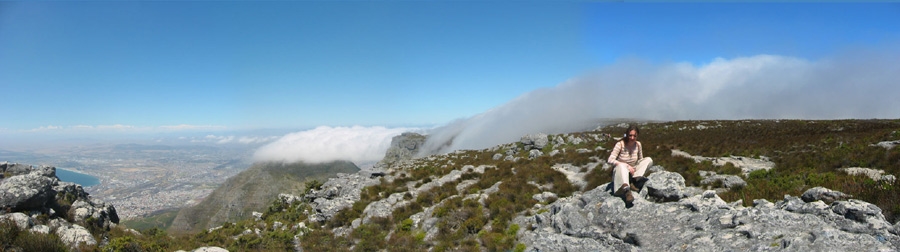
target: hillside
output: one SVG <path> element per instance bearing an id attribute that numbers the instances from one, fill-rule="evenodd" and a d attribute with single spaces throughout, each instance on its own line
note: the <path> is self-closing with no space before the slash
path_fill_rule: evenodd
<path id="1" fill-rule="evenodd" d="M 175 217 L 169 230 L 176 233 L 183 232 L 194 232 L 219 225 L 224 222 L 231 222 L 252 217 L 251 212 L 264 210 L 279 193 L 304 194 L 306 182 L 315 180 L 322 181 L 339 173 L 354 173 L 360 170 L 352 163 L 345 160 L 320 164 L 310 164 L 298 163 L 292 164 L 270 163 L 257 163 L 246 170 L 230 178 L 196 206 L 183 209 Z"/>
<path id="2" fill-rule="evenodd" d="M 655 160 L 647 183 L 630 206 L 609 190 L 610 171 L 604 160 L 627 124 L 614 125 L 590 131 L 555 135 L 534 134 L 525 136 L 519 141 L 481 150 L 465 150 L 384 164 L 382 173 L 355 173 L 332 178 L 306 192 L 287 192 L 268 199 L 269 206 L 260 208 L 262 214 L 219 226 L 192 234 L 172 236 L 158 230 L 146 230 L 142 236 L 114 229 L 108 233 L 111 247 L 128 247 L 151 251 L 189 250 L 205 246 L 217 246 L 233 251 L 301 250 L 306 251 L 637 251 L 735 251 L 758 250 L 819 251 L 900 251 L 900 188 L 896 179 L 900 172 L 900 120 L 743 120 L 735 121 L 686 121 L 641 123 L 640 139 L 646 155 Z"/>

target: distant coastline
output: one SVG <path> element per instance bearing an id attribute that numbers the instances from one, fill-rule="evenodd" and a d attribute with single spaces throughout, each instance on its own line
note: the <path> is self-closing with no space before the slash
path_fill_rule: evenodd
<path id="1" fill-rule="evenodd" d="M 100 180 L 96 177 L 88 174 L 73 170 L 62 168 L 57 167 L 56 176 L 62 181 L 68 182 L 72 182 L 80 185 L 84 187 L 87 187 L 100 184 Z"/>

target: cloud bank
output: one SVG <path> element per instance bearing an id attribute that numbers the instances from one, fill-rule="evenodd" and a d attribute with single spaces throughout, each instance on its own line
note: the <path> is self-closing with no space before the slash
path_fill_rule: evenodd
<path id="1" fill-rule="evenodd" d="M 210 125 L 189 125 L 185 124 L 177 125 L 151 126 L 139 126 L 119 124 L 111 125 L 81 125 L 67 126 L 49 125 L 31 129 L 14 131 L 13 133 L 75 133 L 80 134 L 113 133 L 152 133 L 169 132 L 190 131 L 213 130 L 223 130 L 228 129 L 224 126 Z"/>
<path id="2" fill-rule="evenodd" d="M 414 128 L 363 127 L 359 126 L 347 127 L 335 127 L 321 126 L 314 129 L 287 134 L 279 139 L 258 149 L 254 155 L 254 161 L 277 161 L 289 163 L 301 161 L 311 163 L 318 163 L 339 160 L 348 160 L 357 164 L 381 160 L 389 147 L 392 137 L 399 135 L 404 132 L 421 131 Z"/>
<path id="3" fill-rule="evenodd" d="M 552 88 L 540 89 L 525 94 L 505 104 L 469 118 L 455 121 L 432 131 L 424 147 L 426 154 L 446 152 L 459 149 L 479 149 L 515 141 L 525 134 L 542 132 L 551 134 L 582 130 L 595 126 L 604 118 L 630 118 L 660 120 L 724 119 L 832 119 L 855 118 L 900 118 L 900 50 L 858 51 L 814 61 L 798 58 L 774 55 L 761 55 L 729 59 L 717 58 L 706 64 L 677 63 L 653 64 L 634 59 L 624 60 L 579 78 L 573 79 Z"/>

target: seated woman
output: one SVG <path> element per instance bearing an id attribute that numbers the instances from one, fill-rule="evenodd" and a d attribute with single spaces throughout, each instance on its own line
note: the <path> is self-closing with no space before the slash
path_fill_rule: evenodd
<path id="1" fill-rule="evenodd" d="M 637 139 L 639 132 L 639 128 L 635 126 L 630 126 L 626 131 L 625 135 L 621 140 L 617 142 L 608 159 L 608 163 L 614 166 L 613 173 L 613 187 L 615 190 L 614 194 L 618 196 L 624 196 L 627 203 L 631 203 L 634 199 L 631 190 L 639 190 L 647 180 L 644 175 L 648 167 L 652 165 L 652 159 L 648 157 L 643 157 L 642 146 Z"/>

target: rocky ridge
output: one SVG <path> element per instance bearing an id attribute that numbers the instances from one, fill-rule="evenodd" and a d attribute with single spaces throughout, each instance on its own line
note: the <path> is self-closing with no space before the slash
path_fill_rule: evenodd
<path id="1" fill-rule="evenodd" d="M 761 251 L 778 250 L 801 251 L 896 251 L 900 246 L 900 223 L 893 225 L 887 222 L 878 207 L 866 202 L 852 199 L 832 201 L 840 193 L 819 187 L 808 190 L 800 197 L 785 195 L 784 200 L 773 203 L 766 200 L 755 200 L 752 207 L 743 207 L 741 202 L 724 202 L 713 189 L 697 193 L 695 188 L 686 188 L 677 173 L 658 172 L 648 176 L 650 180 L 629 209 L 620 197 L 612 196 L 606 185 L 562 199 L 542 208 L 533 216 L 518 216 L 514 222 L 526 228 L 518 233 L 520 241 L 527 245 L 530 251 L 715 251 Z"/>
<path id="2" fill-rule="evenodd" d="M 19 228 L 45 234 L 54 233 L 67 245 L 72 249 L 81 245 L 95 246 L 98 242 L 87 228 L 96 228 L 108 230 L 118 224 L 119 220 L 115 207 L 93 198 L 78 184 L 59 181 L 55 167 L 43 166 L 36 167 L 22 164 L 5 162 L 0 164 L 0 173 L 4 174 L 0 182 L 0 220 L 7 220 L 16 224 Z"/>
<path id="3" fill-rule="evenodd" d="M 345 243 L 348 249 L 362 250 L 363 243 L 353 233 L 382 217 L 386 217 L 414 203 L 414 199 L 436 188 L 455 188 L 453 195 L 415 209 L 415 213 L 401 217 L 409 230 L 421 233 L 426 249 L 439 250 L 441 236 L 446 232 L 440 212 L 459 199 L 471 200 L 487 208 L 486 201 L 499 195 L 503 182 L 473 186 L 492 171 L 511 168 L 513 174 L 523 174 L 524 167 L 540 161 L 542 169 L 558 172 L 570 183 L 581 189 L 565 197 L 558 195 L 554 184 L 536 178 L 526 183 L 539 189 L 539 193 L 525 193 L 537 203 L 523 211 L 510 211 L 514 216 L 509 229 L 517 244 L 515 251 L 746 251 L 750 250 L 823 251 L 897 251 L 900 247 L 900 223 L 890 224 L 876 205 L 854 199 L 852 195 L 819 187 L 812 188 L 797 196 L 786 195 L 778 201 L 755 200 L 747 207 L 742 201 L 726 202 L 717 193 L 729 186 L 740 187 L 740 176 L 701 171 L 703 189 L 685 185 L 685 177 L 662 166 L 651 166 L 649 180 L 630 206 L 611 194 L 609 185 L 588 181 L 590 173 L 609 173 L 605 160 L 607 153 L 598 143 L 610 140 L 610 135 L 593 133 L 558 135 L 531 134 L 516 142 L 478 151 L 461 151 L 412 159 L 399 159 L 371 170 L 340 174 L 302 195 L 281 194 L 277 197 L 289 206 L 302 201 L 302 218 L 288 222 L 267 220 L 267 214 L 253 212 L 255 222 L 242 232 L 229 233 L 234 240 L 268 236 L 267 232 L 288 232 L 294 236 L 295 250 L 302 251 L 301 238 L 315 230 L 327 230 L 327 234 L 357 240 Z M 332 226 L 326 223 L 340 216 L 342 211 L 351 208 L 356 209 L 359 202 L 365 203 L 357 216 L 346 224 Z M 389 184 L 400 180 L 404 189 L 372 194 L 373 186 Z M 878 177 L 885 182 L 891 175 L 865 168 L 842 171 Z M 735 161 L 752 161 L 734 165 L 744 170 L 744 163 L 756 164 L 767 160 L 731 156 Z M 586 154 L 588 160 L 550 159 L 546 157 L 565 157 L 573 153 Z M 506 225 L 496 226 L 490 221 L 474 230 L 505 229 Z M 434 169 L 443 171 L 422 179 L 416 172 Z M 468 238 L 484 243 L 483 232 L 472 232 Z M 696 161 L 719 163 L 709 158 L 685 154 Z M 382 228 L 393 234 L 400 228 L 388 224 Z M 505 160 L 513 162 L 497 163 L 489 160 Z M 217 227 L 207 232 L 229 228 Z M 555 161 L 545 165 L 546 159 Z"/>
<path id="4" fill-rule="evenodd" d="M 528 251 L 665 251 L 778 250 L 801 251 L 845 250 L 894 251 L 900 248 L 900 223 L 888 223 L 877 206 L 860 200 L 848 199 L 850 195 L 820 187 L 809 189 L 801 197 L 787 195 L 780 201 L 754 200 L 752 207 L 744 207 L 742 202 L 724 202 L 715 191 L 686 186 L 683 177 L 660 166 L 653 166 L 648 181 L 631 207 L 627 207 L 621 198 L 612 195 L 608 184 L 586 189 L 547 205 L 537 204 L 530 211 L 533 215 L 519 213 L 513 222 L 520 226 L 516 236 Z M 352 205 L 364 187 L 397 179 L 405 171 L 416 168 L 410 160 L 398 160 L 387 166 L 379 179 L 370 173 L 346 174 L 328 181 L 320 190 L 306 194 L 304 198 L 312 202 L 316 213 L 309 216 L 310 223 L 323 223 L 337 212 Z M 515 161 L 525 152 L 532 159 L 546 154 L 541 150 L 548 145 L 555 146 L 585 139 L 568 135 L 550 137 L 540 134 L 524 136 L 520 142 L 498 146 L 484 151 L 493 154 L 491 158 Z M 384 217 L 411 201 L 403 192 L 391 194 L 367 205 L 361 217 L 353 221 L 352 227 L 338 227 L 331 231 L 338 236 L 347 236 L 353 229 L 375 217 Z M 411 216 L 415 228 L 426 231 L 425 241 L 434 239 L 437 233 L 435 208 L 456 197 L 483 200 L 496 191 L 499 182 L 492 187 L 475 193 L 452 196 Z M 494 167 L 465 165 L 427 183 L 408 186 L 412 198 L 429 188 L 453 181 L 459 182 L 459 191 L 472 181 L 457 181 L 464 172 L 481 172 Z M 742 157 L 707 158 L 674 151 L 672 155 L 682 155 L 702 161 L 709 160 L 718 166 L 730 161 L 746 173 L 762 169 L 769 170 L 775 165 L 768 160 Z M 595 161 L 584 165 L 555 164 L 551 168 L 565 174 L 572 184 L 584 186 L 584 175 L 594 169 L 609 170 L 600 157 L 593 157 Z M 705 179 L 721 180 L 724 187 L 742 186 L 740 176 L 717 174 L 704 174 Z M 547 191 L 532 196 L 542 203 L 557 196 Z M 447 159 L 447 155 L 435 155 L 423 158 L 429 160 Z M 583 152 L 601 152 L 603 148 L 592 150 L 583 148 Z M 551 147 L 550 155 L 557 155 L 561 151 Z M 587 135 L 595 140 L 608 136 Z M 297 196 L 282 195 L 289 198 Z"/>

